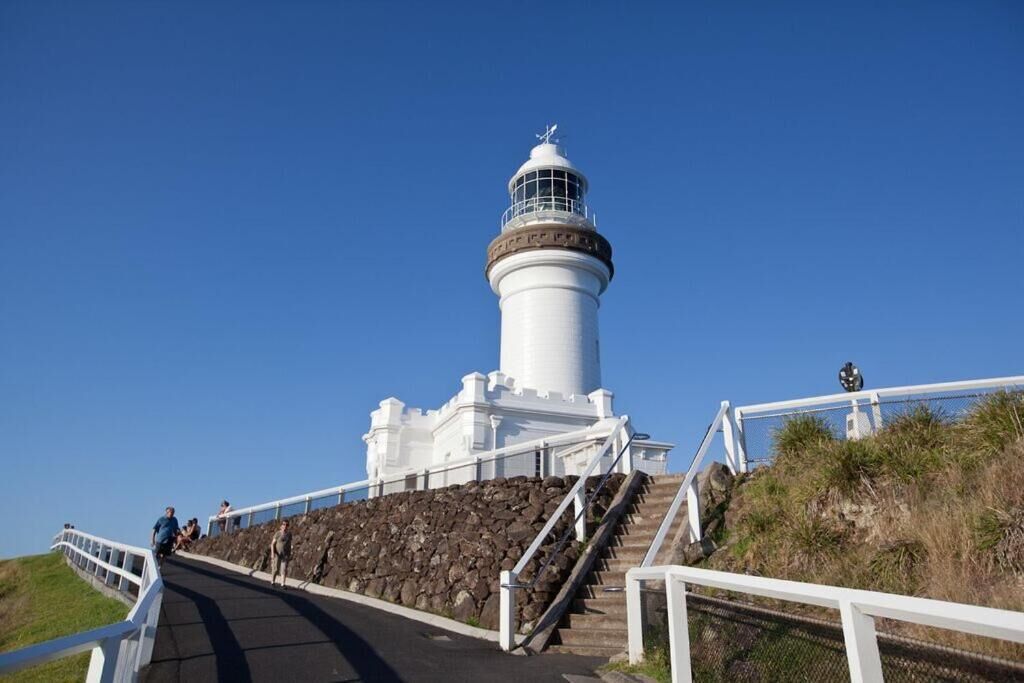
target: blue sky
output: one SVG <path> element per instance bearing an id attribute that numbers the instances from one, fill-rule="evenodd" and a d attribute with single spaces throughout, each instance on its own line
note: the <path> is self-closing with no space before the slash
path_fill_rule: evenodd
<path id="1" fill-rule="evenodd" d="M 0 557 L 41 551 L 62 522 L 126 541 L 145 542 L 150 524 L 169 502 L 183 518 L 209 515 L 223 496 L 242 505 L 363 478 L 367 413 L 390 394 L 413 406 L 435 407 L 458 390 L 461 375 L 498 365 L 498 307 L 483 277 L 484 253 L 507 203 L 504 186 L 546 122 L 559 122 L 570 157 L 591 178 L 590 202 L 615 250 L 616 276 L 602 302 L 601 321 L 604 382 L 641 430 L 677 443 L 676 466 L 684 466 L 722 398 L 739 403 L 832 393 L 840 364 L 854 359 L 873 387 L 1021 373 L 1024 150 L 1024 5 L 1018 2 L 571 4 L 408 3 L 54 3 L 31 1 L 0 4 L 0 512 Z"/>

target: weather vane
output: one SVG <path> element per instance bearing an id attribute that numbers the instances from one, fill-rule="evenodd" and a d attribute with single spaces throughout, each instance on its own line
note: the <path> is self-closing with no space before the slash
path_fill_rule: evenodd
<path id="1" fill-rule="evenodd" d="M 553 136 L 558 128 L 557 124 L 553 124 L 545 127 L 545 132 L 542 134 L 536 134 L 536 136 L 542 143 L 546 144 L 551 142 Z"/>

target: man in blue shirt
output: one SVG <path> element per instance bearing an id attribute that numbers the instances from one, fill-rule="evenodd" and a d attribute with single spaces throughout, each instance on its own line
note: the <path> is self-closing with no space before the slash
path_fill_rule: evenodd
<path id="1" fill-rule="evenodd" d="M 161 565 L 164 558 L 170 555 L 172 551 L 174 541 L 179 531 L 178 521 L 174 515 L 175 511 L 173 507 L 167 507 L 165 511 L 165 515 L 159 518 L 154 525 L 151 537 L 151 545 L 155 548 L 158 560 Z"/>

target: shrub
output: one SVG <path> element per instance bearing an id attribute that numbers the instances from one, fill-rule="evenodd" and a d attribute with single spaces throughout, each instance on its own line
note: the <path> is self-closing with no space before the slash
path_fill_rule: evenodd
<path id="1" fill-rule="evenodd" d="M 780 427 L 772 431 L 773 449 L 777 458 L 784 460 L 802 461 L 821 444 L 834 441 L 834 436 L 831 429 L 825 420 L 817 415 L 809 414 L 799 414 L 785 419 Z"/>
<path id="2" fill-rule="evenodd" d="M 866 585 L 872 589 L 891 593 L 912 594 L 918 593 L 921 587 L 920 566 L 926 555 L 925 547 L 917 540 L 900 540 L 882 547 L 873 555 L 868 564 L 868 575 Z"/>
<path id="3" fill-rule="evenodd" d="M 823 462 L 821 463 L 822 483 L 826 489 L 833 489 L 843 494 L 850 495 L 859 489 L 863 483 L 877 476 L 883 468 L 884 458 L 874 441 L 870 439 L 836 442 L 823 453 Z"/>
<path id="4" fill-rule="evenodd" d="M 982 455 L 987 457 L 1000 454 L 1011 442 L 1024 437 L 1024 392 L 1013 392 L 999 391 L 978 400 L 960 425 L 961 440 L 975 447 Z"/>

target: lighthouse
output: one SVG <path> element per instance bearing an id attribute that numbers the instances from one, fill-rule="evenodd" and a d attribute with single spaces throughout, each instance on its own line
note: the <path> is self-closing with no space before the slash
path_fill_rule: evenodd
<path id="1" fill-rule="evenodd" d="M 489 244 L 485 272 L 492 289 L 498 296 L 501 313 L 500 370 L 522 386 L 565 394 L 588 394 L 601 387 L 601 375 L 598 315 L 600 297 L 613 277 L 612 251 L 608 240 L 598 233 L 593 215 L 586 202 L 587 177 L 568 160 L 562 147 L 551 137 L 556 127 L 549 127 L 507 185 L 511 202 L 501 219 L 501 234 Z"/>
<path id="2" fill-rule="evenodd" d="M 590 436 L 617 422 L 612 393 L 602 382 L 598 317 L 600 298 L 614 276 L 611 244 L 597 230 L 597 220 L 586 202 L 590 184 L 584 173 L 572 164 L 554 136 L 557 126 L 548 126 L 507 185 L 509 203 L 500 220 L 500 232 L 487 246 L 484 274 L 499 303 L 501 316 L 499 368 L 486 374 L 472 371 L 461 378 L 461 389 L 438 409 L 411 408 L 396 397 L 385 398 L 370 415 L 370 428 L 365 435 L 367 477 L 385 492 L 424 485 L 432 487 L 461 483 L 476 478 L 580 473 L 599 447 L 601 437 Z M 629 463 L 651 473 L 662 472 L 672 444 L 644 439 L 631 441 Z M 567 446 L 549 449 L 548 440 L 561 435 L 580 439 Z"/>

